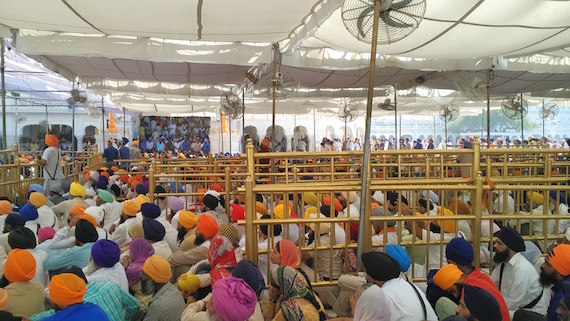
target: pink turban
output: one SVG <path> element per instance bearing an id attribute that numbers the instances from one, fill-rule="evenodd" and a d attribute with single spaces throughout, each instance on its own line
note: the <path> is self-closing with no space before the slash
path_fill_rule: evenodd
<path id="1" fill-rule="evenodd" d="M 233 277 L 229 277 L 216 281 L 213 286 L 211 301 L 215 311 L 223 321 L 248 320 L 254 313 L 257 302 L 257 297 L 255 293 L 247 283 L 241 279 Z"/>

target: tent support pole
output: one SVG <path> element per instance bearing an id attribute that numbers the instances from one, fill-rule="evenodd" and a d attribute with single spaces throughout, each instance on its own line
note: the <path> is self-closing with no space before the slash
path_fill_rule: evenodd
<path id="1" fill-rule="evenodd" d="M 317 149 L 317 145 L 316 132 L 316 117 L 315 112 L 316 108 L 313 108 L 313 127 L 314 145 L 314 150 L 316 153 Z"/>
<path id="2" fill-rule="evenodd" d="M 244 130 L 245 126 L 245 89 L 246 88 L 242 89 L 242 104 L 244 108 L 243 110 L 242 117 L 242 128 L 241 137 L 243 137 L 245 134 Z M 244 146 L 241 146 L 241 151 L 245 152 L 245 145 L 242 144 L 247 144 L 247 140 L 246 142 L 243 138 L 241 140 L 241 144 Z M 253 137 L 252 140 L 253 142 Z"/>
<path id="3" fill-rule="evenodd" d="M 378 27 L 378 23 L 380 12 L 380 0 L 374 0 L 374 14 L 372 40 L 371 49 L 369 73 L 369 78 L 365 127 L 364 148 L 361 172 L 362 182 L 361 187 L 362 195 L 370 195 L 370 151 L 371 153 L 370 141 L 372 109 L 374 89 L 376 53 L 377 49 Z M 371 231 L 369 227 L 369 219 L 371 210 L 370 197 L 365 197 L 363 202 L 360 205 L 360 213 L 357 256 L 358 270 L 362 270 L 362 262 L 361 257 L 362 253 L 367 252 L 371 250 Z"/>
<path id="4" fill-rule="evenodd" d="M 75 139 L 75 102 L 72 106 L 72 133 L 71 131 L 72 137 L 72 155 L 74 158 L 76 150 L 75 145 L 76 142 Z"/>
<path id="5" fill-rule="evenodd" d="M 104 102 L 104 98 L 105 97 L 101 96 L 102 118 L 102 142 L 101 147 L 102 145 L 104 150 L 105 146 L 105 113 Z"/>
<path id="6" fill-rule="evenodd" d="M 273 44 L 273 72 L 272 95 L 272 137 L 271 141 L 272 141 L 271 151 L 274 152 L 276 151 L 276 144 L 275 127 L 276 105 L 276 89 L 277 83 L 276 79 L 277 75 L 277 57 L 279 48 L 277 44 Z"/>
<path id="7" fill-rule="evenodd" d="M 490 138 L 491 140 L 490 133 L 490 100 L 491 80 L 491 69 L 488 69 L 487 72 L 486 94 L 487 102 L 487 147 L 489 148 L 491 145 Z"/>
<path id="8" fill-rule="evenodd" d="M 224 131 L 223 122 L 223 118 L 224 116 L 222 111 L 220 109 L 220 129 L 221 145 L 221 149 L 220 151 L 222 155 L 224 152 L 224 140 L 223 129 Z"/>
<path id="9" fill-rule="evenodd" d="M 397 86 L 395 85 L 393 85 L 394 89 L 394 102 L 395 110 L 394 108 L 395 125 L 394 123 L 395 129 L 395 137 L 394 135 L 395 141 L 395 149 L 398 150 L 399 148 L 399 143 L 398 134 L 397 127 L 398 129 L 397 122 L 398 124 L 397 111 Z"/>
<path id="10" fill-rule="evenodd" d="M 230 117 L 228 117 L 227 121 L 229 124 L 229 153 L 232 154 L 232 118 Z"/>
<path id="11" fill-rule="evenodd" d="M 126 110 L 123 106 L 123 137 L 126 137 Z"/>
<path id="12" fill-rule="evenodd" d="M 7 149 L 7 143 L 6 120 L 6 102 L 5 79 L 5 47 L 4 40 L 3 36 L 0 40 L 0 65 L 1 83 L 2 117 L 2 122 L 3 126 L 2 133 L 2 149 Z"/>
<path id="13" fill-rule="evenodd" d="M 542 138 L 544 142 L 545 134 L 545 117 L 542 117 L 542 125 L 543 133 Z M 543 98 L 542 104 L 543 108 L 545 105 L 545 101 Z"/>
<path id="14" fill-rule="evenodd" d="M 524 115 L 522 111 L 523 109 L 521 108 L 521 144 L 525 143 L 524 142 Z M 523 104 L 523 95 L 521 92 L 520 96 L 521 102 L 521 107 L 524 107 Z"/>

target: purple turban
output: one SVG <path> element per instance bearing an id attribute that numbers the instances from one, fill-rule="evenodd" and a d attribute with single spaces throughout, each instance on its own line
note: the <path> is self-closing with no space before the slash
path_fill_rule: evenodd
<path id="1" fill-rule="evenodd" d="M 106 190 L 109 182 L 106 176 L 101 175 L 99 178 L 97 184 L 96 182 L 96 187 L 97 189 L 101 189 Z"/>
<path id="2" fill-rule="evenodd" d="M 104 239 L 99 240 L 93 245 L 91 254 L 94 262 L 101 267 L 108 268 L 113 266 L 119 262 L 121 252 L 119 246 L 114 242 L 110 240 Z"/>
<path id="3" fill-rule="evenodd" d="M 221 279 L 214 283 L 213 287 L 211 300 L 213 308 L 223 321 L 248 320 L 254 313 L 257 302 L 257 297 L 255 293 L 247 283 L 241 279 L 233 277 L 230 277 Z"/>
<path id="4" fill-rule="evenodd" d="M 182 199 L 175 197 L 169 197 L 168 200 L 169 208 L 174 211 L 177 212 L 184 209 L 185 207 L 184 201 Z"/>
<path id="5" fill-rule="evenodd" d="M 142 215 L 146 218 L 152 218 L 152 219 L 156 218 L 160 216 L 161 212 L 160 208 L 156 205 L 152 203 L 143 203 L 141 206 L 141 211 Z"/>
<path id="6" fill-rule="evenodd" d="M 137 238 L 132 241 L 129 245 L 129 250 L 131 258 L 131 263 L 125 270 L 129 285 L 131 286 L 137 283 L 140 279 L 141 274 L 144 263 L 146 259 L 154 254 L 154 249 L 150 243 L 145 239 L 141 238 Z"/>
<path id="7" fill-rule="evenodd" d="M 148 187 L 147 187 L 141 183 L 137 185 L 136 184 L 135 192 L 139 194 L 148 194 Z"/>

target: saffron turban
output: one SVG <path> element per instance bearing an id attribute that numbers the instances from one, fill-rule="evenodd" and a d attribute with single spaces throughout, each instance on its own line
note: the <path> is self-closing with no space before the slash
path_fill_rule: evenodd
<path id="1" fill-rule="evenodd" d="M 10 214 L 13 212 L 13 208 L 11 203 L 10 202 L 5 200 L 1 200 L 0 203 L 0 215 L 5 215 Z"/>
<path id="2" fill-rule="evenodd" d="M 222 185 L 218 183 L 215 183 L 210 185 L 210 189 L 215 191 L 219 193 L 221 193 L 223 191 L 223 187 Z"/>
<path id="3" fill-rule="evenodd" d="M 86 192 L 85 188 L 81 184 L 77 182 L 73 182 L 70 186 L 70 195 L 74 197 L 80 197 L 84 198 L 86 196 Z"/>
<path id="4" fill-rule="evenodd" d="M 565 277 L 570 275 L 570 244 L 559 244 L 550 251 L 547 256 L 546 261 L 560 274 Z"/>
<path id="5" fill-rule="evenodd" d="M 119 246 L 114 242 L 110 240 L 104 239 L 96 241 L 92 248 L 91 254 L 94 262 L 100 267 L 109 268 L 113 266 L 119 262 L 121 252 Z"/>
<path id="6" fill-rule="evenodd" d="M 217 281 L 213 286 L 211 299 L 212 305 L 217 314 L 225 321 L 236 320 L 248 320 L 254 313 L 257 302 L 257 297 L 255 293 L 247 283 L 241 279 L 233 277 L 229 277 Z"/>
<path id="7" fill-rule="evenodd" d="M 56 147 L 59 145 L 59 141 L 57 137 L 53 135 L 49 134 L 46 134 L 45 137 L 45 142 L 47 146 L 52 147 Z"/>
<path id="8" fill-rule="evenodd" d="M 540 193 L 536 192 L 528 192 L 527 194 L 527 198 L 531 199 L 533 204 L 539 205 L 543 204 L 544 200 L 544 198 Z"/>
<path id="9" fill-rule="evenodd" d="M 194 227 L 198 224 L 198 218 L 195 214 L 194 212 L 189 211 L 185 210 L 181 210 L 178 214 L 179 214 L 179 221 L 180 225 L 187 229 L 190 229 Z"/>
<path id="10" fill-rule="evenodd" d="M 273 210 L 275 218 L 282 219 L 284 218 L 284 205 L 282 204 L 278 204 L 280 205 L 275 206 L 274 210 Z M 292 208 L 289 204 L 288 209 L 289 214 L 288 217 L 290 217 L 292 212 Z"/>
<path id="11" fill-rule="evenodd" d="M 151 278 L 151 279 L 157 283 L 162 284 L 168 283 L 171 277 L 172 273 L 171 266 L 167 260 L 161 256 L 157 255 L 153 255 L 146 260 L 143 266 L 143 272 Z"/>
<path id="12" fill-rule="evenodd" d="M 263 215 L 267 214 L 267 209 L 263 203 L 258 201 L 256 203 L 256 213 L 262 214 Z"/>
<path id="13" fill-rule="evenodd" d="M 203 233 L 206 238 L 211 238 L 214 236 L 218 233 L 218 225 L 216 220 L 212 216 L 205 214 L 203 214 L 199 217 L 198 222 L 198 230 Z"/>
<path id="14" fill-rule="evenodd" d="M 71 216 L 75 216 L 84 214 L 85 208 L 81 206 L 77 205 L 74 205 L 70 210 L 70 212 Z"/>
<path id="15" fill-rule="evenodd" d="M 139 212 L 141 207 L 140 204 L 137 203 L 131 200 L 126 200 L 123 204 L 122 212 L 127 216 L 130 217 L 134 217 Z"/>
<path id="16" fill-rule="evenodd" d="M 433 278 L 434 283 L 442 289 L 447 290 L 452 286 L 462 277 L 463 273 L 455 264 L 449 264 L 439 269 Z"/>
<path id="17" fill-rule="evenodd" d="M 47 198 L 42 194 L 38 192 L 34 192 L 30 194 L 29 199 L 30 203 L 36 207 L 37 208 L 41 207 L 47 204 Z"/>
<path id="18" fill-rule="evenodd" d="M 334 207 L 337 212 L 341 212 L 343 209 L 343 207 L 339 200 L 336 198 L 334 198 Z M 323 205 L 330 206 L 331 206 L 331 201 L 330 197 L 325 197 L 323 200 Z"/>
<path id="19" fill-rule="evenodd" d="M 52 278 L 49 287 L 50 296 L 53 303 L 59 306 L 67 306 L 83 302 L 83 297 L 86 291 L 86 284 L 84 280 L 75 274 L 69 273 L 64 273 L 56 275 Z"/>
<path id="20" fill-rule="evenodd" d="M 5 262 L 4 275 L 8 281 L 12 282 L 23 282 L 28 281 L 34 278 L 36 270 L 36 262 L 32 254 L 26 250 L 22 249 L 14 249 L 10 251 Z"/>
<path id="21" fill-rule="evenodd" d="M 135 198 L 135 202 L 140 206 L 145 203 L 150 203 L 150 198 L 145 195 L 140 194 Z"/>

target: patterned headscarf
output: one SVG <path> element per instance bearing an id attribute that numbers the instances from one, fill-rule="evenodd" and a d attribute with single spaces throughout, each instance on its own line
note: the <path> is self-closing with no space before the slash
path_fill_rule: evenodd
<path id="1" fill-rule="evenodd" d="M 237 263 L 233 245 L 229 239 L 220 235 L 216 235 L 211 241 L 209 248 L 207 257 L 211 267 L 210 275 L 212 282 L 212 286 L 217 280 L 231 276 L 231 273 L 227 270 L 234 267 Z"/>
<path id="2" fill-rule="evenodd" d="M 271 285 L 282 290 L 283 294 L 281 305 L 281 309 L 284 316 L 287 321 L 299 320 L 305 320 L 301 307 L 298 304 L 294 299 L 297 298 L 303 298 L 309 294 L 309 290 L 305 278 L 296 270 L 288 266 L 280 266 L 272 269 L 270 277 Z"/>

